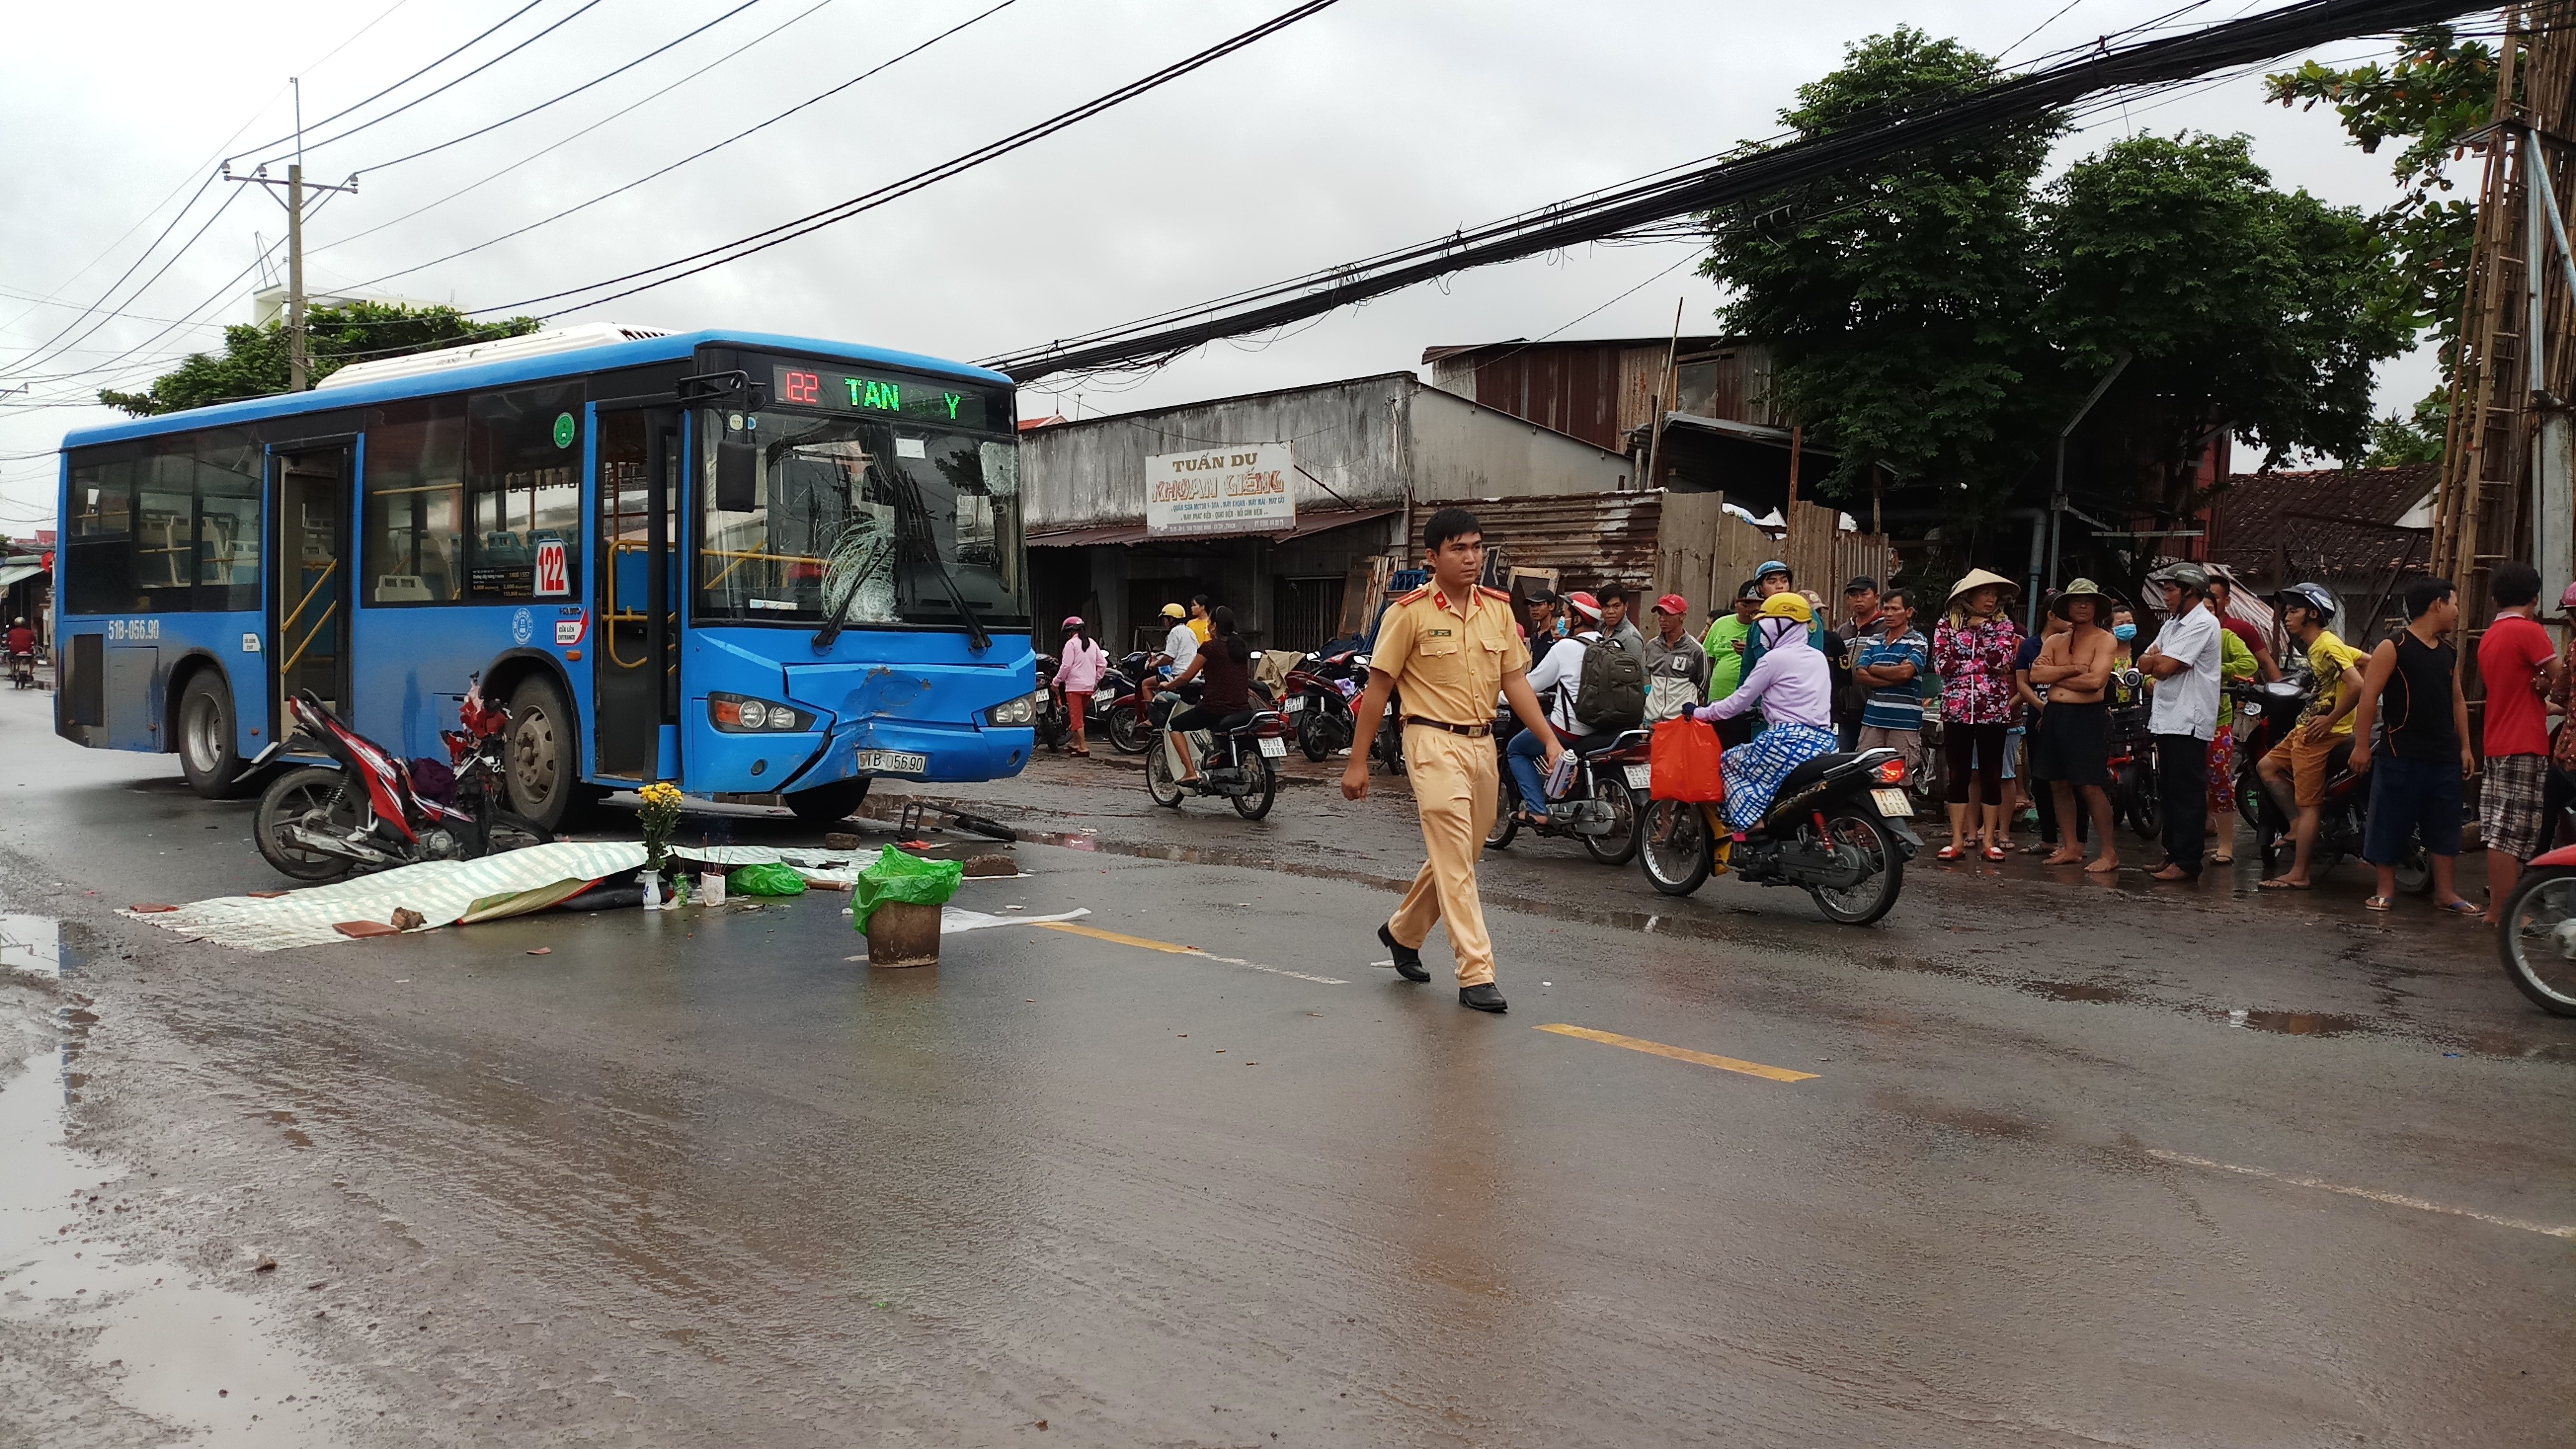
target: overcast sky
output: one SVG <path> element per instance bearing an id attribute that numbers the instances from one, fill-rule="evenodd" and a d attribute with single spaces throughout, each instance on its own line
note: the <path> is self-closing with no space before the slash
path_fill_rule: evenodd
<path id="1" fill-rule="evenodd" d="M 423 268 L 652 172 L 992 7 L 996 0 L 603 0 L 543 0 L 431 75 L 336 123 L 313 126 L 529 6 L 529 0 L 359 0 L 355 2 L 16 6 L 0 65 L 0 361 L 0 447 L 0 526 L 24 536 L 51 513 L 60 434 L 117 416 L 81 401 L 102 385 L 136 388 L 249 313 L 255 239 L 281 236 L 283 210 L 252 186 L 200 185 L 223 157 L 292 132 L 288 75 L 301 76 L 312 178 L 362 177 L 359 193 L 332 199 L 308 226 L 308 285 L 491 308 L 642 267 L 788 220 L 970 149 L 1136 78 L 1287 8 L 1289 0 L 1017 0 L 965 30 L 767 130 L 566 219 Z M 973 360 L 1282 278 L 1518 212 L 1770 134 L 1796 85 L 1834 67 L 1846 42 L 1907 22 L 2018 61 L 2150 19 L 2178 0 L 1654 4 L 1630 0 L 1345 0 L 1310 20 L 1056 137 L 818 235 L 573 317 L 803 334 Z M 1022 414 L 1093 414 L 1415 366 L 1423 346 L 1529 336 L 1629 336 L 1712 329 L 1718 290 L 1691 275 L 1694 247 L 1596 247 L 1469 274 L 1334 315 L 1267 342 L 1221 343 L 1147 377 L 1092 379 L 1061 398 L 1024 394 Z M 2247 132 L 2278 183 L 2370 209 L 2395 196 L 2387 164 L 2347 144 L 2331 114 L 2262 106 L 2256 74 L 2097 114 L 2061 148 L 2060 164 L 2131 130 Z M 622 66 L 739 6 L 740 14 L 575 97 L 433 154 L 394 164 Z M 2402 406 L 2430 386 L 2434 369 L 2421 354 L 2383 370 L 2382 406 Z M 399 115 L 336 137 L 559 22 L 561 28 Z M 2330 62 L 2385 58 L 2385 40 L 2327 47 Z M 75 322 L 140 257 L 105 319 Z M 2221 20 L 2257 4 L 2204 0 L 2185 20 Z"/>

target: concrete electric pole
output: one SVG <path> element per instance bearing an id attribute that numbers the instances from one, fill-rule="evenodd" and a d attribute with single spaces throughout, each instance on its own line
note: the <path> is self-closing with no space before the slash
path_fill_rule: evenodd
<path id="1" fill-rule="evenodd" d="M 288 220 L 288 289 L 287 326 L 289 350 L 290 391 L 308 390 L 310 369 L 306 323 L 307 296 L 303 262 L 303 228 L 307 192 L 357 191 L 357 176 L 353 173 L 344 184 L 308 184 L 304 178 L 299 78 L 289 78 L 295 94 L 296 136 L 295 160 L 289 164 L 284 182 L 268 177 L 265 164 L 248 176 L 234 176 L 225 161 L 222 171 L 224 179 L 236 182 L 250 182 L 284 190 L 282 201 Z"/>

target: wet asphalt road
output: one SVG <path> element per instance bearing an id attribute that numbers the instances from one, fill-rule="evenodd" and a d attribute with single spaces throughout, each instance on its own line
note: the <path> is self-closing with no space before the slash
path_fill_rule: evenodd
<path id="1" fill-rule="evenodd" d="M 2294 901 L 2213 879 L 2193 892 L 2044 878 L 2032 865 L 1918 870 L 1891 919 L 1865 932 L 1825 925 L 1802 897 L 1720 881 L 1677 903 L 1555 841 L 1517 844 L 1486 876 L 1511 1015 L 1484 1018 L 1380 968 L 1371 932 L 1419 856 L 1402 793 L 1352 806 L 1323 783 L 1292 784 L 1260 826 L 1193 800 L 1175 819 L 1117 762 L 1043 761 L 1027 782 L 942 792 L 1023 825 L 1020 880 L 969 884 L 959 903 L 995 913 L 1089 909 L 1092 935 L 1022 926 L 951 937 L 935 970 L 870 970 L 832 894 L 753 911 L 551 916 L 262 956 L 180 941 L 112 909 L 279 885 L 244 842 L 248 805 L 197 802 L 167 759 L 80 752 L 46 734 L 38 697 L 0 695 L 0 977 L 21 1070 L 0 1091 L 0 1444 L 1005 1444 L 2519 1445 L 2568 1442 L 2576 1250 L 2576 1025 L 2534 1013 L 2496 971 L 2482 933 L 2423 908 L 2366 918 L 2352 867 Z M 741 809 L 684 828 L 797 844 L 794 822 Z"/>

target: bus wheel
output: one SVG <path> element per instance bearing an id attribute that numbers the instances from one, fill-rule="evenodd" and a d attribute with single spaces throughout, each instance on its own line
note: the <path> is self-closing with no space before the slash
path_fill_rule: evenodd
<path id="1" fill-rule="evenodd" d="M 547 676 L 535 675 L 520 683 L 511 695 L 508 706 L 510 717 L 505 743 L 507 791 L 512 810 L 550 833 L 562 830 L 582 795 L 574 748 L 574 716 L 560 689 Z"/>
<path id="2" fill-rule="evenodd" d="M 826 825 L 838 823 L 853 814 L 869 792 L 873 777 L 858 777 L 784 795 L 783 802 L 801 822 L 811 825 Z"/>
<path id="3" fill-rule="evenodd" d="M 236 794 L 242 767 L 237 751 L 232 702 L 219 674 L 203 669 L 192 676 L 182 691 L 178 712 L 177 748 L 185 778 L 197 795 L 210 800 L 228 798 Z"/>

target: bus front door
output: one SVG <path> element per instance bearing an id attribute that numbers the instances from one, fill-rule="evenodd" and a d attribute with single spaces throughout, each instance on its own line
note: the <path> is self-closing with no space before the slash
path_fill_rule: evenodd
<path id="1" fill-rule="evenodd" d="M 271 453 L 276 538 L 273 552 L 270 645 L 275 689 L 272 738 L 292 738 L 284 701 L 303 689 L 313 691 L 333 712 L 345 714 L 348 697 L 350 572 L 348 500 L 352 478 L 351 446 L 344 444 Z"/>
<path id="2" fill-rule="evenodd" d="M 673 409 L 603 410 L 598 416 L 597 487 L 600 567 L 595 570 L 598 637 L 594 665 L 594 758 L 597 775 L 641 784 L 677 774 L 675 726 L 678 718 L 678 616 L 673 602 L 679 585 L 677 479 L 684 457 L 682 415 Z"/>

